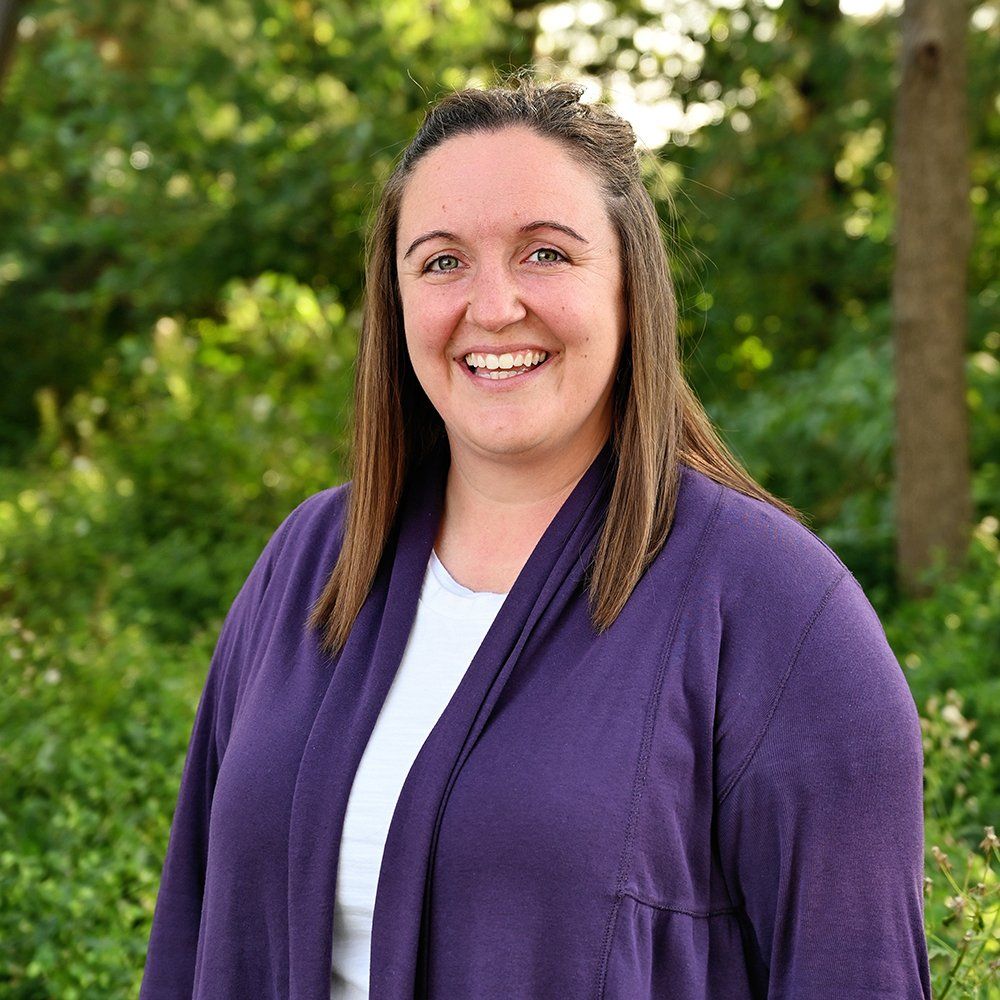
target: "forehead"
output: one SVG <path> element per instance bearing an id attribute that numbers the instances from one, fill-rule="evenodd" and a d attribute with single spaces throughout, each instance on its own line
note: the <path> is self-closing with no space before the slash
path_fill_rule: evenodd
<path id="1" fill-rule="evenodd" d="M 564 146 L 525 128 L 511 128 L 500 131 L 457 136 L 440 144 L 418 162 L 406 185 L 401 201 L 397 243 L 401 246 L 424 229 L 446 228 L 467 236 L 513 232 L 528 220 L 552 218 L 571 226 L 589 226 L 592 232 L 610 228 L 598 182 L 592 172 L 574 160 Z"/>

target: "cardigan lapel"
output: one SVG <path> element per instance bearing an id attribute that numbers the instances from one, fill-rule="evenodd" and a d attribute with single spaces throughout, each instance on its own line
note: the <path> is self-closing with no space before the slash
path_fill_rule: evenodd
<path id="1" fill-rule="evenodd" d="M 339 847 L 349 793 L 360 760 L 400 663 L 416 613 L 418 600 L 443 508 L 448 456 L 445 444 L 417 471 L 403 498 L 394 541 L 388 545 L 375 582 L 344 647 L 333 664 L 331 680 L 307 741 L 294 791 L 289 834 L 289 995 L 292 1000 L 329 999 L 334 904 Z M 414 1000 L 425 995 L 424 935 L 437 834 L 450 789 L 487 720 L 527 640 L 547 612 L 569 603 L 579 586 L 604 519 L 609 492 L 612 446 L 609 439 L 547 528 L 518 577 L 453 696 L 427 738 L 408 773 L 392 816 L 381 866 L 373 918 L 370 1000 Z"/>
<path id="2" fill-rule="evenodd" d="M 300 764 L 293 797 L 289 827 L 288 890 L 289 1000 L 329 1000 L 331 988 L 332 943 L 336 875 L 344 819 L 353 778 L 400 662 L 416 612 L 421 586 L 443 506 L 447 453 L 439 448 L 403 495 L 402 514 L 387 545 L 374 582 L 341 652 L 332 660 L 317 649 L 315 669 L 332 673 L 329 684 L 313 723 Z"/>
<path id="3" fill-rule="evenodd" d="M 608 494 L 606 475 L 613 450 L 609 440 L 543 534 L 518 577 L 453 696 L 422 747 L 404 783 L 388 832 L 380 873 L 373 920 L 370 1000 L 412 1000 L 426 996 L 425 938 L 437 834 L 451 788 L 488 719 L 529 637 L 551 613 L 574 598 L 599 530 L 603 524 Z"/>

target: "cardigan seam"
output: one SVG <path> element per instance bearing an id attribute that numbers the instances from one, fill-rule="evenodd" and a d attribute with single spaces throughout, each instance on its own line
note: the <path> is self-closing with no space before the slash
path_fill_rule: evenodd
<path id="1" fill-rule="evenodd" d="M 643 731 L 633 784 L 633 789 L 615 892 L 615 900 L 605 928 L 601 949 L 601 958 L 598 971 L 597 994 L 598 1000 L 603 1000 L 606 987 L 607 966 L 620 900 L 626 893 L 625 887 L 630 871 L 634 836 L 640 812 L 640 805 L 648 772 L 648 763 L 660 698 L 663 675 L 675 642 L 686 605 L 693 586 L 692 581 L 700 567 L 704 551 L 720 512 L 726 488 L 717 483 L 717 490 L 715 500 L 702 528 L 691 562 L 670 629 L 659 654 L 658 665 Z"/>
<path id="2" fill-rule="evenodd" d="M 626 835 L 626 843 L 619 875 L 617 890 L 624 893 L 631 865 L 631 851 L 642 799 L 648 774 L 648 766 L 660 701 L 664 673 L 680 628 L 680 624 L 693 586 L 693 579 L 701 565 L 702 555 L 720 510 L 725 489 L 720 485 L 716 500 L 703 528 L 691 562 L 691 570 L 687 575 L 670 630 L 659 655 L 657 671 L 654 680 L 651 699 L 643 729 L 643 736 L 633 784 L 633 795 Z"/>
<path id="3" fill-rule="evenodd" d="M 741 908 L 734 905 L 705 910 L 700 910 L 670 905 L 646 899 L 631 891 L 625 890 L 623 896 L 630 898 L 638 904 L 658 910 L 698 918 L 709 918 L 717 916 L 738 914 Z"/>
<path id="4" fill-rule="evenodd" d="M 829 603 L 838 586 L 851 575 L 846 569 L 843 573 L 834 579 L 822 595 L 818 604 L 799 637 L 789 662 L 783 674 L 768 712 L 757 736 L 746 753 L 741 763 L 718 795 L 717 802 L 720 808 L 746 772 L 769 731 L 770 725 L 776 713 L 786 687 L 807 639 L 816 623 Z"/>

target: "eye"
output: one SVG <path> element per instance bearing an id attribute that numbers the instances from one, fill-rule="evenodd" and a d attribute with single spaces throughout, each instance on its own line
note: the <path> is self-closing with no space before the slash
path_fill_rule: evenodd
<path id="1" fill-rule="evenodd" d="M 536 250 L 529 255 L 529 259 L 536 255 L 545 255 L 535 262 L 545 265 L 557 264 L 568 260 L 561 252 L 550 247 L 544 247 Z"/>
<path id="2" fill-rule="evenodd" d="M 444 272 L 456 269 L 458 263 L 458 259 L 455 255 L 449 254 L 442 254 L 427 262 L 421 273 L 436 272 Z M 442 264 L 439 268 L 433 266 L 438 263 Z"/>

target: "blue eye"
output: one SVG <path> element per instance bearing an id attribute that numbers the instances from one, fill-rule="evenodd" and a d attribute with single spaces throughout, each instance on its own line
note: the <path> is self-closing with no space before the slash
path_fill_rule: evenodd
<path id="1" fill-rule="evenodd" d="M 451 254 L 443 254 L 434 258 L 427 263 L 423 269 L 423 273 L 434 271 L 441 272 L 454 270 L 455 266 L 435 268 L 433 265 L 443 261 L 454 261 L 457 266 L 458 258 Z"/>

